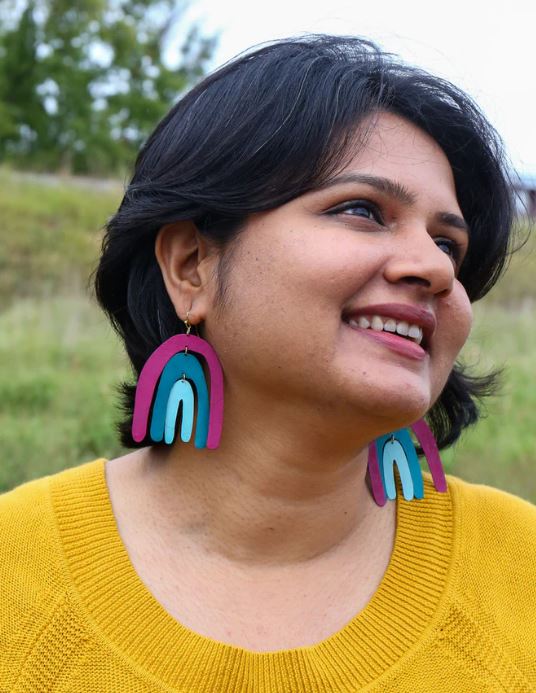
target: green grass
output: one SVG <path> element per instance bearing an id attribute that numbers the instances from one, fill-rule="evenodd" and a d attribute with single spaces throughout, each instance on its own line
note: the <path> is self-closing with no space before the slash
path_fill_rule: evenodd
<path id="1" fill-rule="evenodd" d="M 27 479 L 38 477 L 99 456 L 112 457 L 122 453 L 114 428 L 118 416 L 115 384 L 130 373 L 118 340 L 84 287 L 98 256 L 102 225 L 121 200 L 121 186 L 105 192 L 65 184 L 59 187 L 28 182 L 0 168 L 0 219 L 0 448 L 4 456 L 0 471 L 0 493 Z M 536 503 L 535 443 L 536 378 L 536 236 L 514 255 L 506 275 L 486 298 L 474 306 L 475 326 L 461 357 L 482 373 L 496 366 L 505 366 L 502 393 L 487 403 L 487 417 L 463 435 L 461 441 L 442 455 L 446 471 L 471 481 L 502 488 Z M 526 236 L 528 229 L 522 229 L 520 237 Z"/>
<path id="2" fill-rule="evenodd" d="M 488 301 L 475 306 L 475 323 L 471 336 L 462 353 L 465 361 L 470 364 L 477 364 L 479 372 L 486 372 L 495 367 L 503 367 L 502 386 L 497 396 L 489 399 L 486 404 L 486 416 L 473 427 L 466 430 L 457 444 L 442 455 L 446 470 L 470 481 L 499 487 L 536 502 L 536 439 L 535 435 L 536 413 L 536 304 L 527 301 L 524 307 L 512 310 Z"/>
<path id="3" fill-rule="evenodd" d="M 5 168 L 0 168 L 0 280 L 0 305 L 5 305 L 18 298 L 52 295 L 58 292 L 71 292 L 74 287 L 83 287 L 98 255 L 102 228 L 108 217 L 113 214 L 121 198 L 122 189 L 119 183 L 111 190 L 102 190 L 80 187 L 67 182 L 54 186 L 20 178 Z"/>
<path id="4" fill-rule="evenodd" d="M 26 480 L 47 474 L 99 456 L 111 457 L 120 454 L 121 450 L 114 431 L 116 394 L 113 388 L 121 374 L 128 378 L 130 372 L 118 340 L 95 305 L 82 295 L 72 297 L 53 297 L 46 299 L 20 299 L 0 316 L 0 436 L 3 462 L 0 466 L 0 492 Z"/>
<path id="5" fill-rule="evenodd" d="M 6 168 L 0 168 L 0 348 L 0 447 L 4 455 L 0 468 L 0 492 L 25 480 L 55 471 L 100 455 L 112 456 L 120 453 L 114 429 L 116 393 L 113 388 L 122 373 L 130 373 L 120 344 L 86 290 L 87 279 L 98 258 L 103 225 L 116 209 L 123 195 L 120 181 L 105 190 L 81 185 L 73 179 L 46 182 L 22 177 Z"/>

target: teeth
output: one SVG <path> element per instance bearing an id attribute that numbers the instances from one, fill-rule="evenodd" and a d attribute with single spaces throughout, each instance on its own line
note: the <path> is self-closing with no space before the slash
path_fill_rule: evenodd
<path id="1" fill-rule="evenodd" d="M 378 331 L 382 331 L 384 326 L 382 318 L 378 316 L 373 316 L 372 319 L 371 325 L 372 329 Z"/>
<path id="2" fill-rule="evenodd" d="M 411 325 L 409 329 L 408 336 L 413 339 L 421 341 L 422 339 L 422 330 L 419 326 Z"/>
<path id="3" fill-rule="evenodd" d="M 406 321 L 402 321 L 397 323 L 396 329 L 397 333 L 401 335 L 402 336 L 408 336 L 409 330 L 409 325 Z"/>
<path id="4" fill-rule="evenodd" d="M 385 331 L 398 334 L 405 337 L 408 337 L 418 344 L 422 343 L 423 335 L 422 328 L 416 325 L 412 325 L 405 321 L 397 321 L 392 318 L 383 318 L 377 315 L 372 316 L 360 316 L 356 319 L 349 319 L 349 325 L 354 328 L 359 327 L 363 329 L 367 329 L 371 328 L 376 331 Z"/>

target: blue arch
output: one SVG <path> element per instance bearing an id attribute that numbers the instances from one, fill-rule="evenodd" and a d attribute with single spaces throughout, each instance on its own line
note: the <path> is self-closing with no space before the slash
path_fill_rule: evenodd
<path id="1" fill-rule="evenodd" d="M 174 440 L 179 405 L 182 401 L 181 434 L 181 440 L 184 442 L 189 442 L 192 434 L 194 417 L 194 393 L 191 385 L 188 380 L 181 379 L 174 384 L 171 390 L 167 404 L 165 420 L 165 430 L 164 439 L 167 444 L 172 444 Z"/>
<path id="2" fill-rule="evenodd" d="M 394 463 L 396 462 L 401 479 L 404 498 L 410 501 L 414 496 L 414 491 L 412 478 L 407 458 L 404 449 L 398 440 L 394 440 L 388 439 L 384 445 L 381 460 L 382 477 L 387 497 L 392 500 L 396 498 L 396 490 L 394 476 Z"/>
<path id="3" fill-rule="evenodd" d="M 152 415 L 150 430 L 151 439 L 156 442 L 162 441 L 164 437 L 165 419 L 169 397 L 174 383 L 181 379 L 183 374 L 194 383 L 197 394 L 197 418 L 195 436 L 195 447 L 200 448 L 206 447 L 209 423 L 209 400 L 207 384 L 201 364 L 194 354 L 181 352 L 172 357 L 163 369 L 159 382 Z"/>

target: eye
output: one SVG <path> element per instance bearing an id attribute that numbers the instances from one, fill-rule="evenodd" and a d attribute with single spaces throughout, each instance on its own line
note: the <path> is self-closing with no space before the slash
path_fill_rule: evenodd
<path id="1" fill-rule="evenodd" d="M 328 214 L 332 215 L 341 214 L 369 219 L 383 225 L 382 217 L 377 206 L 374 204 L 366 200 L 351 200 L 328 211 Z"/>
<path id="2" fill-rule="evenodd" d="M 445 252 L 456 262 L 454 263 L 459 263 L 463 250 L 463 246 L 459 243 L 452 239 L 444 238 L 437 238 L 433 240 L 435 240 L 438 247 L 442 248 L 446 248 Z"/>

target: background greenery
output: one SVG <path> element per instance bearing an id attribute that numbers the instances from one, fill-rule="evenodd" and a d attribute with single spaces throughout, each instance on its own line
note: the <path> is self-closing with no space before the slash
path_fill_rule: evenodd
<path id="1" fill-rule="evenodd" d="M 203 35 L 198 25 L 183 26 L 187 0 L 76 0 L 0 0 L 0 161 L 13 162 L 16 166 L 49 171 L 57 170 L 97 174 L 125 174 L 145 138 L 185 89 L 205 73 L 217 41 L 216 37 Z M 162 59 L 167 48 L 172 49 L 173 68 Z M 180 34 L 173 31 L 180 21 Z"/>
<path id="2" fill-rule="evenodd" d="M 3 459 L 0 468 L 0 492 L 27 480 L 102 456 L 110 458 L 123 453 L 114 433 L 117 397 L 113 385 L 130 374 L 122 348 L 92 298 L 86 283 L 98 257 L 102 225 L 117 207 L 123 193 L 120 183 L 96 184 L 68 178 L 35 180 L 0 167 L 0 438 Z M 513 256 L 509 270 L 489 296 L 475 305 L 475 327 L 462 355 L 464 362 L 476 365 L 481 372 L 498 365 L 505 368 L 501 394 L 488 403 L 488 417 L 466 433 L 455 447 L 441 454 L 447 471 L 474 482 L 497 486 L 536 503 L 535 449 L 536 374 L 536 283 L 536 240 L 533 233 L 524 247 Z M 527 237 L 527 228 L 520 230 L 520 236 Z"/>

